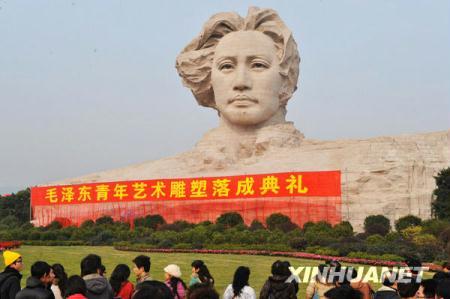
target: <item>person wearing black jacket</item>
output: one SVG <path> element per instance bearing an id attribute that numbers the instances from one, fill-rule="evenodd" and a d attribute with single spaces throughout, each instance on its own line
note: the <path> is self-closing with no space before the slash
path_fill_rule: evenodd
<path id="1" fill-rule="evenodd" d="M 3 254 L 5 265 L 5 269 L 0 275 L 0 299 L 15 299 L 16 294 L 21 290 L 20 283 L 22 276 L 20 272 L 23 268 L 23 261 L 21 255 L 18 253 L 6 250 Z"/>
<path id="2" fill-rule="evenodd" d="M 53 269 L 51 267 L 48 263 L 41 261 L 37 261 L 32 265 L 31 270 L 31 276 L 27 279 L 26 283 L 26 287 L 16 294 L 15 299 L 55 299 L 53 293 L 50 289 L 51 284 L 53 283 L 54 277 Z"/>
<path id="3" fill-rule="evenodd" d="M 290 282 L 286 282 L 290 276 L 291 273 L 286 271 L 286 265 L 284 262 L 277 260 L 272 266 L 271 272 L 272 274 L 265 283 L 260 293 L 260 299 L 267 299 L 271 298 L 276 299 L 295 299 L 297 298 L 295 289 L 294 284 Z"/>

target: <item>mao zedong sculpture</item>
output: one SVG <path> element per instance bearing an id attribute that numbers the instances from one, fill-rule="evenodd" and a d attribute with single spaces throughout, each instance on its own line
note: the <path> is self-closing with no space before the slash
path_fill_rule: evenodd
<path id="1" fill-rule="evenodd" d="M 219 153 L 223 153 L 222 158 L 232 162 L 260 153 L 272 144 L 277 146 L 290 145 L 298 146 L 303 136 L 289 123 L 285 120 L 287 104 L 297 86 L 300 59 L 297 47 L 291 32 L 274 10 L 266 9 L 250 8 L 247 17 L 243 18 L 235 13 L 219 13 L 211 17 L 204 26 L 199 36 L 189 43 L 177 58 L 176 67 L 185 85 L 190 88 L 199 105 L 216 109 L 220 118 L 219 127 L 209 132 L 196 147 L 209 149 L 210 155 L 205 156 L 218 163 L 221 159 Z"/>

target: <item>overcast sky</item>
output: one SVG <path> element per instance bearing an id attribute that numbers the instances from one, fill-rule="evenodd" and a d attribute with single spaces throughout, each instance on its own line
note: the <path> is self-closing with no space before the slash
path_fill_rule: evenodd
<path id="1" fill-rule="evenodd" d="M 245 16 L 250 5 L 274 8 L 291 29 L 298 44 L 302 61 L 299 88 L 288 104 L 288 117 L 308 138 L 321 139 L 360 138 L 446 130 L 450 128 L 450 1 L 188 1 L 40 1 L 0 0 L 0 194 L 14 192 L 25 187 L 173 155 L 190 149 L 208 129 L 217 126 L 217 116 L 213 110 L 198 106 L 189 90 L 183 87 L 174 67 L 176 55 L 200 30 L 203 23 L 215 12 L 235 11 Z"/>

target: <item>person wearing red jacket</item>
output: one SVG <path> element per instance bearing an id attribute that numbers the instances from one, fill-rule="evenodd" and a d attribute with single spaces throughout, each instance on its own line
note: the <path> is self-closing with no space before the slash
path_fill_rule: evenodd
<path id="1" fill-rule="evenodd" d="M 134 291 L 134 285 L 128 280 L 130 275 L 130 269 L 127 265 L 123 264 L 118 264 L 115 268 L 112 273 L 110 279 L 110 283 L 114 293 L 114 298 L 130 299 Z"/>

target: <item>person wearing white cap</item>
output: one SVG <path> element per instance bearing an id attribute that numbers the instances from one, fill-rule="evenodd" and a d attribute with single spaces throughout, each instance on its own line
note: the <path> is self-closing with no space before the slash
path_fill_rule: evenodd
<path id="1" fill-rule="evenodd" d="M 24 266 L 23 262 L 22 257 L 19 253 L 7 250 L 6 249 L 3 253 L 5 268 L 4 272 L 0 273 L 0 299 L 15 299 L 16 294 L 21 290 L 20 283 L 22 276 L 20 273 Z"/>
<path id="2" fill-rule="evenodd" d="M 182 279 L 181 278 L 182 273 L 178 265 L 172 264 L 170 264 L 164 268 L 165 276 L 165 283 L 171 290 L 174 296 L 174 299 L 185 299 L 186 293 L 186 285 Z"/>

